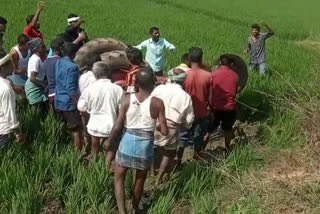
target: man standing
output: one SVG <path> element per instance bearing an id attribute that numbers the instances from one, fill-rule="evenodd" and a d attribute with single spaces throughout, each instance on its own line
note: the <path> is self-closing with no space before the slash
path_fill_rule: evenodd
<path id="1" fill-rule="evenodd" d="M 165 117 L 165 108 L 163 102 L 159 99 L 150 95 L 154 87 L 155 79 L 153 72 L 150 68 L 142 68 L 137 74 L 137 85 L 140 90 L 136 93 L 128 94 L 124 99 L 117 121 L 111 133 L 109 140 L 110 145 L 117 147 L 117 139 L 121 136 L 124 126 L 125 128 L 125 132 L 121 140 L 116 156 L 115 177 L 114 175 L 115 192 L 119 213 L 123 214 L 127 213 L 125 205 L 125 197 L 124 184 L 127 170 L 131 168 L 136 170 L 136 175 L 133 193 L 133 199 L 132 203 L 133 209 L 133 213 L 139 213 L 138 207 L 143 193 L 145 181 L 153 159 L 153 142 L 157 119 L 159 122 L 158 130 L 165 136 L 168 134 L 168 130 Z"/>
<path id="2" fill-rule="evenodd" d="M 101 145 L 107 140 L 116 121 L 121 101 L 124 93 L 123 89 L 119 86 L 111 82 L 111 71 L 107 64 L 103 62 L 96 62 L 92 68 L 96 81 L 87 87 L 83 92 L 78 102 L 78 111 L 86 113 L 87 111 L 90 115 L 90 118 L 87 127 L 88 132 L 91 136 L 91 155 L 86 159 L 94 159 L 97 155 L 99 151 Z M 107 160 L 107 162 L 111 162 L 111 160 Z"/>
<path id="3" fill-rule="evenodd" d="M 45 62 L 44 64 L 44 68 L 46 76 L 48 83 L 48 88 L 49 92 L 48 96 L 49 100 L 51 106 L 54 107 L 55 90 L 56 86 L 56 81 L 55 77 L 56 73 L 56 66 L 55 68 L 56 63 L 60 58 L 61 60 L 62 53 L 62 49 L 64 42 L 61 37 L 57 37 L 56 39 L 52 40 L 51 44 L 51 48 L 53 52 L 53 56 L 49 57 L 48 58 Z"/>
<path id="4" fill-rule="evenodd" d="M 14 91 L 10 84 L 10 81 L 6 79 L 11 74 L 10 63 L 9 58 L 0 68 L 0 149 L 6 146 L 10 139 L 12 133 L 14 133 L 17 142 L 22 143 L 23 141 L 23 137 L 19 122 L 18 123 L 16 112 L 16 96 Z M 4 56 L 4 54 L 0 54 L 0 58 Z"/>
<path id="5" fill-rule="evenodd" d="M 263 23 L 263 27 L 264 25 L 268 31 L 267 33 L 260 33 L 260 27 L 258 24 L 254 24 L 251 26 L 252 30 L 252 34 L 248 39 L 248 43 L 247 50 L 245 50 L 245 54 L 249 52 L 250 56 L 249 69 L 252 71 L 259 71 L 260 75 L 262 76 L 266 75 L 267 67 L 266 61 L 265 44 L 266 40 L 270 37 L 274 35 L 274 31 L 265 23 Z"/>
<path id="6" fill-rule="evenodd" d="M 64 43 L 63 48 L 63 55 L 64 57 L 56 62 L 56 79 L 55 102 L 55 108 L 58 112 L 62 119 L 66 122 L 68 127 L 72 132 L 73 142 L 76 150 L 82 150 L 82 124 L 80 114 L 77 109 L 77 104 L 79 97 L 79 89 L 78 82 L 80 73 L 77 64 L 74 63 L 73 60 L 80 46 L 72 43 Z"/>
<path id="7" fill-rule="evenodd" d="M 174 45 L 170 43 L 165 39 L 164 38 L 160 38 L 160 33 L 159 28 L 155 27 L 151 27 L 153 28 L 150 28 L 150 32 L 151 38 L 144 41 L 135 47 L 139 49 L 139 50 L 146 49 L 146 58 L 145 58 L 147 62 L 152 69 L 156 76 L 163 76 L 163 71 L 165 63 L 165 54 L 166 50 L 170 50 L 171 51 L 176 49 Z"/>
<path id="8" fill-rule="evenodd" d="M 225 142 L 225 148 L 226 152 L 230 152 L 230 144 L 233 137 L 234 137 L 233 128 L 236 118 L 236 102 L 235 98 L 237 93 L 239 90 L 238 84 L 239 80 L 238 74 L 233 70 L 234 62 L 231 55 L 226 54 L 220 56 L 220 61 L 218 69 L 212 73 L 212 78 L 211 80 L 212 88 L 210 105 L 214 116 L 213 127 L 210 127 L 211 130 L 214 130 L 220 126 L 224 132 Z"/>
<path id="9" fill-rule="evenodd" d="M 29 59 L 31 56 L 31 52 L 28 46 L 28 42 L 30 41 L 29 37 L 24 34 L 22 34 L 18 36 L 17 41 L 18 44 L 14 47 L 12 48 L 10 52 L 10 56 L 13 68 L 13 74 L 9 77 L 12 81 L 14 86 L 16 87 L 20 87 L 22 91 L 23 90 L 27 79 L 27 72 Z"/>
<path id="10" fill-rule="evenodd" d="M 27 17 L 26 20 L 27 25 L 24 30 L 24 34 L 28 36 L 30 38 L 39 38 L 42 40 L 44 39 L 43 34 L 39 31 L 40 27 L 39 18 L 42 11 L 45 5 L 44 2 L 41 1 L 37 3 L 37 9 L 35 14 Z"/>
<path id="11" fill-rule="evenodd" d="M 80 27 L 84 22 L 78 15 L 74 14 L 69 14 L 68 17 L 67 22 L 68 20 L 68 25 L 65 29 L 65 31 L 63 35 L 65 41 L 67 42 L 79 44 L 81 47 L 85 42 L 89 41 L 88 40 L 87 36 L 84 30 Z M 78 42 L 74 42 L 79 38 L 82 33 L 82 37 L 84 37 L 85 38 Z"/>
<path id="12" fill-rule="evenodd" d="M 186 77 L 186 73 L 180 69 L 174 69 L 169 71 L 168 76 L 169 80 L 167 84 L 157 86 L 152 93 L 152 96 L 156 97 L 160 99 L 164 102 L 166 119 L 169 132 L 167 136 L 162 136 L 160 132 L 156 130 L 155 135 L 155 146 L 156 157 L 160 157 L 161 161 L 160 167 L 158 175 L 158 181 L 159 183 L 163 182 L 163 175 L 167 172 L 173 161 L 176 155 L 176 151 L 178 146 L 179 138 L 179 133 L 182 128 L 190 129 L 194 120 L 194 114 L 193 110 L 192 101 L 190 95 L 185 92 L 182 87 Z M 154 167 L 157 168 L 158 166 Z"/>
<path id="13" fill-rule="evenodd" d="M 193 124 L 191 129 L 181 134 L 185 137 L 180 137 L 181 143 L 179 146 L 178 153 L 178 165 L 180 165 L 184 151 L 184 148 L 191 142 L 194 146 L 194 157 L 197 158 L 201 157 L 201 152 L 204 147 L 204 143 L 203 141 L 204 137 L 207 133 L 209 122 L 208 118 L 209 114 L 209 109 L 210 81 L 211 77 L 210 73 L 202 69 L 202 59 L 203 53 L 202 48 L 194 47 L 189 50 L 189 60 L 191 67 L 191 69 L 187 71 L 187 76 L 184 85 L 185 90 L 191 97 L 195 116 L 195 120 Z"/>
<path id="14" fill-rule="evenodd" d="M 126 55 L 129 61 L 129 71 L 126 78 L 127 82 L 126 84 L 128 93 L 133 93 L 137 92 L 136 81 L 136 75 L 143 65 L 143 58 L 142 53 L 139 49 L 131 47 L 128 47 L 126 51 Z"/>
<path id="15" fill-rule="evenodd" d="M 44 64 L 40 56 L 45 56 L 46 51 L 46 47 L 43 41 L 39 38 L 33 38 L 28 44 L 32 55 L 29 60 L 28 65 L 28 79 L 25 84 L 25 91 L 29 104 L 33 106 L 33 108 L 40 108 L 45 114 L 48 110 L 49 104 L 47 94 L 45 91 L 45 89 L 47 86 L 45 79 L 45 75 Z"/>

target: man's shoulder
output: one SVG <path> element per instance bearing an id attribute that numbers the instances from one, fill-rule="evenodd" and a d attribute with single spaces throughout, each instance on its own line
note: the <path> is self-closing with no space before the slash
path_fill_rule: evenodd
<path id="1" fill-rule="evenodd" d="M 112 89 L 113 89 L 118 93 L 123 93 L 123 91 L 122 87 L 114 83 L 109 82 L 112 84 L 110 84 Z"/>
<path id="2" fill-rule="evenodd" d="M 51 57 L 47 58 L 47 59 L 44 63 L 44 65 L 49 65 L 54 64 L 60 59 L 62 58 L 60 57 Z"/>
<path id="3" fill-rule="evenodd" d="M 29 57 L 29 61 L 37 60 L 42 59 L 36 54 L 32 54 L 30 58 Z"/>
<path id="4" fill-rule="evenodd" d="M 67 68 L 71 68 L 76 69 L 74 68 L 78 69 L 78 68 L 77 64 L 73 62 L 73 61 L 66 57 L 63 57 L 63 58 L 59 60 L 61 64 L 67 67 Z"/>
<path id="5" fill-rule="evenodd" d="M 30 22 L 26 27 L 25 25 L 24 32 L 25 34 L 29 32 L 28 31 L 34 28 L 34 25 Z"/>
<path id="6" fill-rule="evenodd" d="M 195 71 L 198 76 L 199 74 L 199 77 L 206 78 L 210 78 L 211 76 L 211 72 L 208 71 L 201 68 L 197 69 L 195 70 L 197 71 Z"/>

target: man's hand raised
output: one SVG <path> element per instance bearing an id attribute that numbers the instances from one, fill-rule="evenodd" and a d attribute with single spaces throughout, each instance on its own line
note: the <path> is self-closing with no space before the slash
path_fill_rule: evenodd
<path id="1" fill-rule="evenodd" d="M 41 1 L 40 0 L 37 4 L 37 8 L 39 11 L 43 10 L 43 9 L 45 6 L 45 2 Z"/>

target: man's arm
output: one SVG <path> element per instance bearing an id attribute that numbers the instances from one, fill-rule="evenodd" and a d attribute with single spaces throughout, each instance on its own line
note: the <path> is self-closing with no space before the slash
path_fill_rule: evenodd
<path id="1" fill-rule="evenodd" d="M 7 64 L 8 62 L 9 64 L 10 59 L 10 55 L 8 54 L 2 58 L 0 58 L 0 67 L 1 67 Z"/>
<path id="2" fill-rule="evenodd" d="M 154 97 L 153 97 L 151 101 L 150 111 L 151 115 L 151 117 L 158 120 L 159 125 L 157 128 L 163 136 L 167 136 L 168 134 L 168 129 L 166 121 L 165 112 L 165 107 L 163 102 L 161 99 Z"/>
<path id="3" fill-rule="evenodd" d="M 30 81 L 39 87 L 44 88 L 47 86 L 41 81 L 40 81 L 37 79 L 36 78 L 38 74 L 37 72 L 31 72 L 31 74 Z"/>
<path id="4" fill-rule="evenodd" d="M 268 38 L 274 35 L 274 31 L 273 30 L 268 24 L 264 22 L 262 25 L 266 28 L 268 32 L 267 32 L 265 37 Z"/>
<path id="5" fill-rule="evenodd" d="M 175 50 L 176 48 L 176 47 L 165 39 L 164 38 L 164 42 L 166 49 L 171 50 Z"/>
<path id="6" fill-rule="evenodd" d="M 249 41 L 249 38 L 247 41 L 247 47 L 248 48 L 244 49 L 243 54 L 246 55 L 251 52 L 251 45 Z"/>
<path id="7" fill-rule="evenodd" d="M 77 66 L 75 65 L 72 67 L 68 69 L 70 69 L 69 74 L 67 77 L 67 82 L 66 87 L 69 95 L 72 99 L 75 104 L 77 105 L 79 98 L 79 91 L 78 84 L 79 74 L 79 70 Z"/>
<path id="8" fill-rule="evenodd" d="M 87 35 L 86 32 L 80 32 L 77 39 L 72 42 L 72 43 L 77 44 L 81 43 L 82 42 L 87 39 Z"/>
<path id="9" fill-rule="evenodd" d="M 188 129 L 190 129 L 191 128 L 194 121 L 194 112 L 192 102 L 190 97 L 190 103 L 189 101 L 188 108 L 186 110 L 185 114 L 184 127 Z"/>
<path id="10" fill-rule="evenodd" d="M 13 67 L 13 73 L 16 74 L 25 74 L 28 72 L 26 71 L 28 70 L 24 69 L 25 70 L 19 69 L 19 57 L 18 53 L 14 50 L 13 49 L 10 53 L 11 62 Z"/>
<path id="11" fill-rule="evenodd" d="M 80 112 L 86 112 L 88 109 L 88 88 L 86 88 L 81 95 L 78 102 L 77 107 Z"/>
<path id="12" fill-rule="evenodd" d="M 46 87 L 42 81 L 40 81 L 37 79 L 36 78 L 38 74 L 39 71 L 40 73 L 40 59 L 38 60 L 30 61 L 29 59 L 28 70 L 29 70 L 31 75 L 30 80 L 33 83 L 39 87 L 45 88 Z"/>
<path id="13" fill-rule="evenodd" d="M 43 9 L 45 5 L 45 3 L 41 1 L 40 0 L 37 4 L 37 9 L 35 14 L 31 22 L 32 25 L 35 26 L 39 19 L 39 17 L 41 13 L 41 12 Z"/>
<path id="14" fill-rule="evenodd" d="M 141 50 L 147 47 L 147 44 L 148 40 L 144 40 L 146 41 L 141 42 L 139 45 L 135 46 L 134 47 L 140 50 Z"/>

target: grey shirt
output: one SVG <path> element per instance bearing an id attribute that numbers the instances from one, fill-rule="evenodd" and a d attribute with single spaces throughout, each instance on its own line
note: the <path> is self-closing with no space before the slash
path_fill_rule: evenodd
<path id="1" fill-rule="evenodd" d="M 251 35 L 248 39 L 248 48 L 250 55 L 250 63 L 253 64 L 258 64 L 262 63 L 266 61 L 265 46 L 265 41 L 274 34 L 273 32 L 269 32 L 267 33 L 260 33 L 258 37 L 257 39 L 256 37 L 256 41 L 254 41 L 252 36 Z"/>

